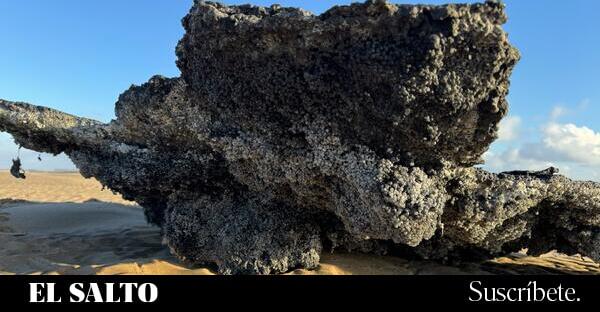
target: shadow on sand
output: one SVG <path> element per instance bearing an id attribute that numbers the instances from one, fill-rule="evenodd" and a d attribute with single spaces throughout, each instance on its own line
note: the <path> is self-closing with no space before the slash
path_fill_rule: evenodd
<path id="1" fill-rule="evenodd" d="M 168 247 L 162 244 L 160 229 L 146 224 L 141 207 L 91 200 L 81 203 L 46 203 L 9 200 L 0 200 L 0 273 L 11 274 L 214 274 L 214 268 L 204 267 L 193 267 L 183 264 L 170 254 Z M 500 262 L 469 263 L 456 267 L 445 266 L 434 262 L 406 260 L 398 258 L 356 254 L 335 253 L 323 255 L 322 265 L 314 271 L 298 270 L 291 274 L 600 274 L 598 265 L 577 257 L 528 257 L 512 255 Z"/>

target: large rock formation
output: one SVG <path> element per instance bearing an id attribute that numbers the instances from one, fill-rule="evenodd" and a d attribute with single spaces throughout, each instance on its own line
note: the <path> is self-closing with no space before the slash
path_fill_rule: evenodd
<path id="1" fill-rule="evenodd" d="M 404 252 L 431 259 L 471 259 L 502 254 L 528 247 L 533 254 L 553 250 L 583 254 L 600 261 L 600 185 L 589 182 L 573 182 L 552 172 L 492 174 L 473 167 L 496 137 L 497 125 L 507 111 L 506 99 L 510 73 L 520 56 L 500 26 L 507 20 L 501 3 L 434 6 L 393 5 L 382 0 L 337 7 L 317 16 L 303 10 L 278 7 L 233 6 L 197 1 L 183 22 L 187 32 L 177 49 L 181 78 L 153 77 L 148 83 L 128 89 L 116 104 L 117 119 L 106 124 L 23 103 L 0 101 L 0 130 L 11 132 L 17 143 L 32 150 L 69 155 L 85 177 L 94 177 L 113 190 L 143 206 L 149 221 L 162 227 L 166 242 L 176 255 L 191 262 L 216 264 L 222 273 L 275 273 L 298 267 L 316 267 L 323 249 L 341 248 L 363 252 Z"/>

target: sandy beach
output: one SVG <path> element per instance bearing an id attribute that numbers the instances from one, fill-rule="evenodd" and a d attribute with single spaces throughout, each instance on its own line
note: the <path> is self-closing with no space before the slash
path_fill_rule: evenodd
<path id="1" fill-rule="evenodd" d="M 141 207 L 103 188 L 96 180 L 83 178 L 78 173 L 64 172 L 29 172 L 26 180 L 16 180 L 5 171 L 0 171 L 0 249 L 0 274 L 185 274 L 204 275 L 215 274 L 209 267 L 191 267 L 178 261 L 162 243 L 159 229 L 146 224 Z M 527 274 L 600 274 L 600 266 L 587 258 L 550 253 L 540 257 L 530 257 L 523 254 L 515 254 L 484 263 L 474 263 L 453 267 L 425 261 L 410 261 L 395 257 L 337 253 L 322 255 L 322 264 L 316 270 L 297 270 L 290 273 L 311 275 L 324 274 Z"/>

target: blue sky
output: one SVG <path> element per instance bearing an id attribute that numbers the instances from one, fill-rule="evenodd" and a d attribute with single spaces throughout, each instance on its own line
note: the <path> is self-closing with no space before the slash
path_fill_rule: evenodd
<path id="1" fill-rule="evenodd" d="M 154 74 L 177 76 L 179 72 L 175 65 L 175 47 L 183 32 L 180 21 L 190 8 L 192 0 L 114 0 L 92 1 L 70 0 L 8 0 L 0 2 L 0 98 L 30 102 L 55 108 L 78 115 L 109 122 L 114 116 L 114 103 L 119 95 L 133 83 L 141 84 Z M 596 16 L 600 9 L 600 0 L 574 0 L 567 2 L 548 0 L 506 0 L 509 22 L 505 27 L 512 43 L 520 49 L 523 58 L 514 72 L 509 100 L 511 105 L 510 116 L 502 124 L 502 136 L 486 156 L 486 168 L 495 171 L 518 168 L 535 169 L 555 164 L 571 177 L 600 181 L 600 77 L 600 19 Z M 65 157 L 43 156 L 44 162 L 37 162 L 35 152 L 21 151 L 25 168 L 46 170 L 74 168 Z M 302 7 L 319 14 L 334 4 L 346 4 L 352 1 L 289 1 L 277 2 L 285 6 Z M 7 168 L 17 149 L 8 135 L 0 134 L 0 168 Z M 223 1 L 227 4 L 251 3 L 258 5 L 270 5 L 272 1 Z M 478 2 L 474 1 L 400 1 L 406 3 Z"/>

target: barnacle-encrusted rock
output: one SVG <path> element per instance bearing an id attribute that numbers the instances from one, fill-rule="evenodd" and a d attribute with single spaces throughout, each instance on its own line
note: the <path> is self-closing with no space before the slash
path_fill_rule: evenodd
<path id="1" fill-rule="evenodd" d="M 496 137 L 498 123 L 506 113 L 509 76 L 519 57 L 500 26 L 507 20 L 502 5 L 491 1 L 484 4 L 433 6 L 395 5 L 382 0 L 337 7 L 317 16 L 303 10 L 279 7 L 229 6 L 198 0 L 182 23 L 187 31 L 177 49 L 181 78 L 154 77 L 143 86 L 134 86 L 121 95 L 116 105 L 116 120 L 105 124 L 26 104 L 0 101 L 0 129 L 12 133 L 19 144 L 33 150 L 68 154 L 85 177 L 95 177 L 106 186 L 143 206 L 149 221 L 162 227 L 165 241 L 177 256 L 195 263 L 216 263 L 221 273 L 281 273 L 297 267 L 316 267 L 323 249 L 343 248 L 363 252 L 407 252 L 433 259 L 490 257 L 527 247 L 533 254 L 555 249 L 570 253 L 582 253 L 600 261 L 600 186 L 594 183 L 574 182 L 550 172 L 542 174 L 492 174 L 473 167 Z"/>

